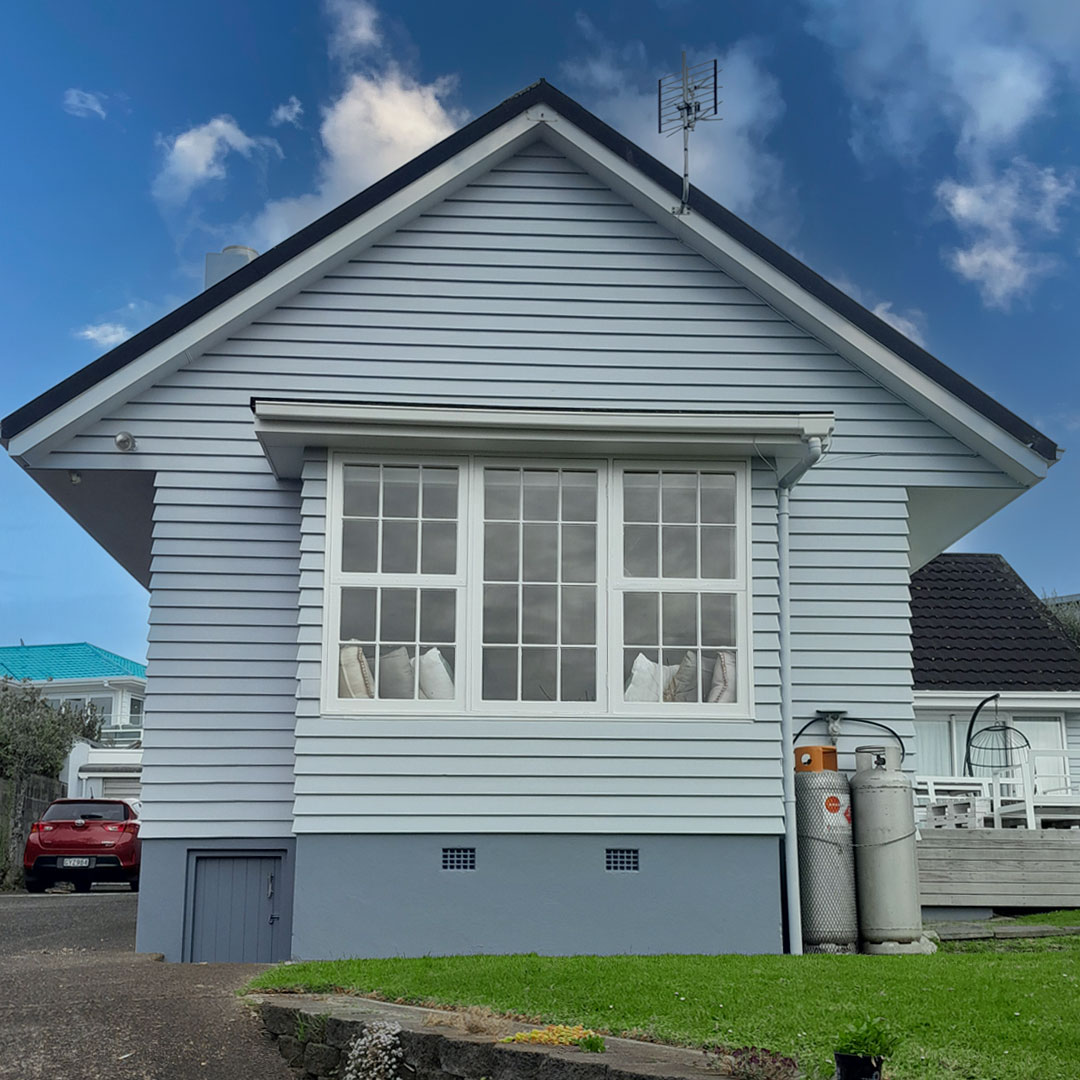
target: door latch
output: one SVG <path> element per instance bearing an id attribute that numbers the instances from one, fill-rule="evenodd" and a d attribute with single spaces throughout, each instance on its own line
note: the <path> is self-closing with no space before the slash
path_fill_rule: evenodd
<path id="1" fill-rule="evenodd" d="M 268 874 L 267 889 L 267 900 L 272 899 L 274 892 L 274 875 L 272 872 Z"/>

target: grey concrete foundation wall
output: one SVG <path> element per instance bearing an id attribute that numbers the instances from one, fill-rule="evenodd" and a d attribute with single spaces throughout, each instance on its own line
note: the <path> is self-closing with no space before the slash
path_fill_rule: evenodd
<path id="1" fill-rule="evenodd" d="M 293 837 L 259 838 L 182 839 L 143 839 L 142 848 L 136 938 L 136 951 L 162 953 L 168 961 L 184 960 L 184 950 L 191 897 L 189 876 L 192 854 L 202 852 L 244 851 L 257 852 L 285 852 L 281 889 L 290 897 L 294 888 L 295 842 Z M 289 917 L 286 909 L 282 918 Z"/>
<path id="2" fill-rule="evenodd" d="M 535 952 L 540 954 L 779 953 L 782 947 L 779 837 L 722 836 L 442 835 L 319 835 L 297 837 L 293 953 L 297 959 Z M 606 848 L 637 848 L 641 854 L 637 873 L 605 870 Z M 443 847 L 476 847 L 475 871 L 441 870 Z"/>

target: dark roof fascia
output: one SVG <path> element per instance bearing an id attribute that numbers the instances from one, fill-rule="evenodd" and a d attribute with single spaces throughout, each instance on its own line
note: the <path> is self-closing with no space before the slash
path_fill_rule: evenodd
<path id="1" fill-rule="evenodd" d="M 551 106 L 586 133 L 676 197 L 682 198 L 682 178 L 543 79 L 508 99 L 306 227 L 0 421 L 0 441 L 6 448 L 8 440 L 175 334 L 221 304 L 529 108 L 543 103 Z M 691 186 L 689 204 L 692 209 L 856 326 L 1049 462 L 1058 460 L 1058 445 L 1036 429 L 698 189 Z"/>

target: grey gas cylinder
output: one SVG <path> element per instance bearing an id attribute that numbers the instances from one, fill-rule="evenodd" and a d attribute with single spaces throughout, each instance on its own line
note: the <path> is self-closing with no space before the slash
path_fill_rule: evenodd
<path id="1" fill-rule="evenodd" d="M 888 942 L 907 943 L 922 939 L 922 923 L 919 897 L 913 795 L 910 779 L 900 770 L 900 750 L 891 746 L 866 746 L 855 749 L 856 771 L 851 780 L 859 925 L 861 938 L 872 945 Z"/>

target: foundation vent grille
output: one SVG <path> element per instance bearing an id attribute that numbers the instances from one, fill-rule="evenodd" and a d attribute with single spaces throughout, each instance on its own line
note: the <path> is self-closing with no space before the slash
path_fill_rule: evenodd
<path id="1" fill-rule="evenodd" d="M 639 872 L 639 849 L 617 848 L 608 848 L 605 854 L 605 870 L 611 872 Z"/>
<path id="2" fill-rule="evenodd" d="M 443 848 L 441 869 L 451 871 L 474 871 L 476 867 L 476 848 Z"/>

